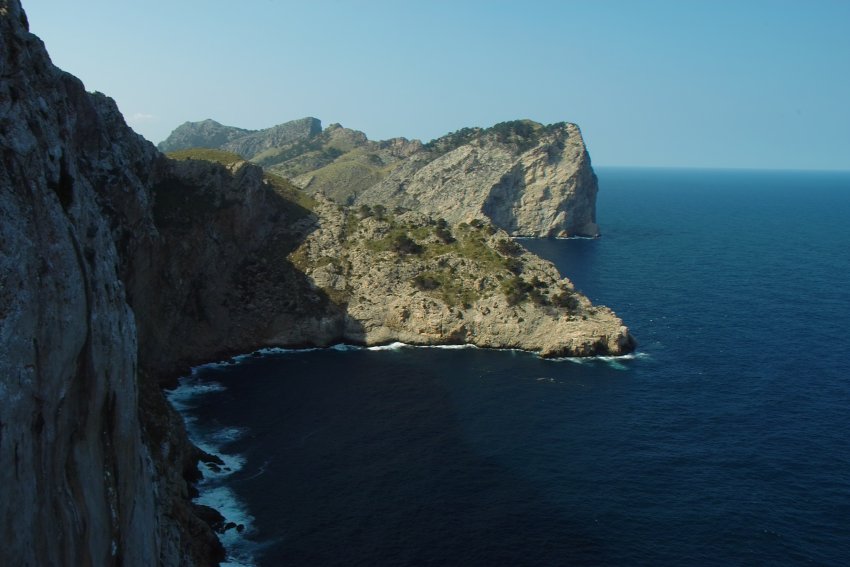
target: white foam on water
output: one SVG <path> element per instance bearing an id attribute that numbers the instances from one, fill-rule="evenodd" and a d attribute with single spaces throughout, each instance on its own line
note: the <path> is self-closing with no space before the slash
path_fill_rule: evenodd
<path id="1" fill-rule="evenodd" d="M 203 381 L 196 377 L 195 370 L 193 368 L 191 376 L 180 379 L 177 388 L 165 392 L 167 400 L 182 414 L 187 410 L 193 408 L 192 402 L 198 397 L 207 394 L 227 390 L 222 384 L 214 381 Z"/>
<path id="2" fill-rule="evenodd" d="M 246 461 L 244 457 L 238 454 L 229 454 L 221 452 L 220 446 L 202 439 L 192 438 L 194 444 L 204 451 L 221 459 L 224 464 L 212 466 L 206 463 L 200 463 L 199 466 L 202 471 L 205 480 L 213 480 L 220 481 L 240 470 L 244 467 Z"/>
<path id="3" fill-rule="evenodd" d="M 198 504 L 204 505 L 214 508 L 225 518 L 224 524 L 232 523 L 243 527 L 241 533 L 236 527 L 217 534 L 227 553 L 227 560 L 236 565 L 254 565 L 254 552 L 258 545 L 244 537 L 253 531 L 254 518 L 248 513 L 245 505 L 229 487 L 219 485 L 214 487 L 203 487 L 200 494 L 194 501 Z"/>
<path id="4" fill-rule="evenodd" d="M 226 368 L 235 365 L 234 359 L 229 359 L 227 360 L 210 362 L 196 366 L 191 369 L 191 375 L 194 376 L 201 372 L 203 370 L 213 370 L 217 369 Z"/>
<path id="5" fill-rule="evenodd" d="M 416 348 L 425 348 L 434 349 L 449 350 L 472 349 L 477 349 L 481 347 L 471 344 L 448 344 L 446 345 L 417 345 Z M 504 349 L 507 350 L 512 350 L 510 349 Z"/>
<path id="6" fill-rule="evenodd" d="M 406 347 L 412 346 L 405 343 L 399 342 L 394 342 L 386 345 L 379 345 L 375 346 L 367 347 L 367 350 L 372 351 L 396 351 Z"/>
<path id="7" fill-rule="evenodd" d="M 222 448 L 243 436 L 246 432 L 245 428 L 229 427 L 204 432 L 192 412 L 196 407 L 193 402 L 200 397 L 213 393 L 225 391 L 226 387 L 216 381 L 204 381 L 199 375 L 201 369 L 214 369 L 238 364 L 253 355 L 241 355 L 223 363 L 210 363 L 193 368 L 190 374 L 179 381 L 178 387 L 166 393 L 167 399 L 183 418 L 189 438 L 200 449 L 221 459 L 222 464 L 198 463 L 202 476 L 197 486 L 199 494 L 193 502 L 215 508 L 224 518 L 224 524 L 232 523 L 243 526 L 242 531 L 233 528 L 217 534 L 226 550 L 227 560 L 222 564 L 246 567 L 255 565 L 254 552 L 259 548 L 258 544 L 245 538 L 253 531 L 253 517 L 249 514 L 246 506 L 229 487 L 224 484 L 229 477 L 244 467 L 246 460 L 242 455 L 225 453 Z"/>
<path id="8" fill-rule="evenodd" d="M 341 343 L 334 345 L 329 349 L 340 352 L 344 352 L 364 350 L 364 347 L 355 345 Z"/>
<path id="9" fill-rule="evenodd" d="M 447 350 L 470 349 L 475 349 L 480 348 L 475 345 L 469 344 L 455 344 L 433 345 L 421 345 L 398 342 L 394 342 L 389 344 L 366 347 L 366 350 L 378 352 L 383 351 L 397 351 L 404 348 L 423 349 L 438 349 Z M 354 347 L 355 351 L 364 347 Z"/>
<path id="10" fill-rule="evenodd" d="M 628 366 L 623 362 L 628 361 L 642 359 L 649 359 L 648 353 L 637 353 L 633 352 L 625 355 L 609 356 L 573 357 L 562 357 L 547 359 L 556 362 L 569 362 L 582 365 L 592 364 L 600 362 L 606 364 L 613 369 L 620 370 L 628 370 Z"/>
<path id="11" fill-rule="evenodd" d="M 317 347 L 295 348 L 271 347 L 268 347 L 257 350 L 253 354 L 261 356 L 270 355 L 295 354 L 318 351 L 324 349 Z"/>
<path id="12" fill-rule="evenodd" d="M 245 428 L 235 427 L 229 427 L 213 431 L 210 435 L 210 439 L 217 445 L 222 446 L 233 442 L 243 437 L 246 430 Z"/>

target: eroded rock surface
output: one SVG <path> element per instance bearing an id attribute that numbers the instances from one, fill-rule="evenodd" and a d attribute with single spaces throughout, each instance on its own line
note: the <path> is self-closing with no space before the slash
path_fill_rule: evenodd
<path id="1" fill-rule="evenodd" d="M 324 345 L 343 340 L 371 344 L 398 340 L 416 344 L 471 342 L 482 346 L 532 349 L 544 355 L 622 353 L 634 347 L 627 330 L 609 309 L 591 306 L 550 265 L 509 244 L 505 234 L 477 220 L 464 224 L 437 220 L 421 213 L 384 211 L 376 207 L 345 209 L 320 197 L 312 199 L 253 164 L 169 160 L 127 126 L 113 101 L 104 95 L 86 93 L 80 81 L 52 65 L 41 41 L 29 32 L 18 0 L 0 0 L 0 243 L 0 530 L 3 534 L 3 562 L 12 565 L 204 565 L 218 563 L 223 553 L 210 525 L 221 519 L 190 502 L 200 452 L 188 442 L 180 417 L 165 403 L 160 386 L 194 363 L 263 346 Z M 397 139 L 381 148 L 409 164 L 423 151 L 420 144 Z M 538 178 L 551 176 L 545 158 L 532 148 L 519 154 Z M 449 162 L 472 150 L 459 147 L 442 153 Z M 337 131 L 336 142 L 356 144 L 358 137 Z M 505 149 L 504 161 L 514 172 L 516 157 Z"/>
<path id="2" fill-rule="evenodd" d="M 568 122 L 545 126 L 529 120 L 520 120 L 498 124 L 490 128 L 466 128 L 424 144 L 418 141 L 399 138 L 379 142 L 371 141 L 361 132 L 332 124 L 321 132 L 317 119 L 302 119 L 246 135 L 243 130 L 223 126 L 210 120 L 181 125 L 159 148 L 169 151 L 186 149 L 196 145 L 233 151 L 273 172 L 288 178 L 308 192 L 321 194 L 341 204 L 380 204 L 390 208 L 400 206 L 443 217 L 452 222 L 486 219 L 513 236 L 597 236 L 596 211 L 597 179 L 590 164 L 590 158 L 578 126 Z M 298 134 L 286 137 L 276 136 L 278 131 Z"/>
<path id="3" fill-rule="evenodd" d="M 319 290 L 347 309 L 343 339 L 367 345 L 399 341 L 411 344 L 470 344 L 491 348 L 514 348 L 536 352 L 544 356 L 582 356 L 625 353 L 634 349 L 634 342 L 623 322 L 608 308 L 591 305 L 553 265 L 525 251 L 504 232 L 483 221 L 453 224 L 416 212 L 389 213 L 380 207 L 340 210 L 331 203 L 321 202 L 316 207 L 322 222 L 291 255 L 292 260 Z"/>

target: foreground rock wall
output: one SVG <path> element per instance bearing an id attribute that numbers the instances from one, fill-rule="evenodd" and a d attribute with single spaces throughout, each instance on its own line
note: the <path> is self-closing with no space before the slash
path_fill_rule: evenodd
<path id="1" fill-rule="evenodd" d="M 181 420 L 165 402 L 158 385 L 191 364 L 217 356 L 272 345 L 327 344 L 341 340 L 369 343 L 403 340 L 416 343 L 471 342 L 485 346 L 526 348 L 550 354 L 621 353 L 633 347 L 628 332 L 614 315 L 570 294 L 570 305 L 563 309 L 551 303 L 508 302 L 496 279 L 478 282 L 487 295 L 471 299 L 415 287 L 417 277 L 457 268 L 464 278 L 470 272 L 464 250 L 429 256 L 375 248 L 377 241 L 421 247 L 439 236 L 427 218 L 412 216 L 408 227 L 367 218 L 359 228 L 349 223 L 352 214 L 326 201 L 310 202 L 268 181 L 259 167 L 242 162 L 226 166 L 204 162 L 167 160 L 126 125 L 114 102 L 102 95 L 86 93 L 79 80 L 53 67 L 40 40 L 27 32 L 26 18 L 17 0 L 0 0 L 0 245 L 0 531 L 4 534 L 2 562 L 14 565 L 207 565 L 222 559 L 222 550 L 201 511 L 189 501 L 199 452 L 188 442 Z M 502 271 L 508 285 L 559 285 L 552 267 L 533 258 L 494 256 L 489 240 L 476 234 L 462 241 Z M 387 240 L 402 228 L 421 241 Z M 524 273 L 523 281 L 507 274 Z"/>
<path id="2" fill-rule="evenodd" d="M 140 272 L 139 261 L 156 256 L 163 243 L 153 221 L 150 186 L 154 185 L 162 159 L 152 146 L 127 127 L 113 102 L 103 95 L 88 95 L 79 80 L 53 67 L 40 40 L 27 32 L 26 18 L 17 0 L 0 0 L 0 166 L 0 479 L 0 530 L 3 534 L 3 563 L 10 565 L 143 565 L 214 564 L 221 556 L 219 544 L 208 526 L 195 517 L 185 476 L 192 476 L 196 450 L 187 441 L 180 419 L 167 407 L 154 381 L 140 381 L 139 343 L 147 342 L 127 299 L 127 275 Z M 150 327 L 145 318 L 159 318 L 157 312 L 142 310 L 141 327 Z M 162 432 L 154 444 L 150 431 Z"/>
<path id="3" fill-rule="evenodd" d="M 25 16 L 17 2 L 0 2 L 0 150 L 0 279 L 0 487 L 0 523 L 3 535 L 3 563 L 10 565 L 149 565 L 157 563 L 163 544 L 151 457 L 142 441 L 136 380 L 136 325 L 117 274 L 120 263 L 108 222 L 100 209 L 95 188 L 80 168 L 96 166 L 102 151 L 112 152 L 106 133 L 89 136 L 105 124 L 98 107 L 109 106 L 100 96 L 89 100 L 78 80 L 51 67 L 39 40 L 26 32 Z"/>

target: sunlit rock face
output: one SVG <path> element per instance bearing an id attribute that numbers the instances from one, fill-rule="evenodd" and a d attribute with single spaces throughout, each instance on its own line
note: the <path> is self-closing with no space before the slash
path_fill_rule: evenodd
<path id="1" fill-rule="evenodd" d="M 597 180 L 579 129 L 575 124 L 562 123 L 545 126 L 528 121 L 516 121 L 506 135 L 500 135 L 499 126 L 481 131 L 467 142 L 423 164 L 426 151 L 418 159 L 412 159 L 391 173 L 386 179 L 365 191 L 356 201 L 371 204 L 399 205 L 445 218 L 451 222 L 468 221 L 475 218 L 484 218 L 513 236 L 597 236 L 596 211 Z M 435 149 L 442 147 L 437 140 Z"/>
<path id="2" fill-rule="evenodd" d="M 310 194 L 321 194 L 340 204 L 364 204 L 406 208 L 441 217 L 453 223 L 479 218 L 488 220 L 513 236 L 597 236 L 596 213 L 597 180 L 581 133 L 577 125 L 565 122 L 545 125 L 528 120 L 505 122 L 489 128 L 465 128 L 427 143 L 401 138 L 371 142 L 364 133 L 333 124 L 322 130 L 316 118 L 303 118 L 258 131 L 249 131 L 208 120 L 183 124 L 158 146 L 165 152 L 196 147 L 216 148 L 234 152 L 274 173 L 287 177 Z"/>

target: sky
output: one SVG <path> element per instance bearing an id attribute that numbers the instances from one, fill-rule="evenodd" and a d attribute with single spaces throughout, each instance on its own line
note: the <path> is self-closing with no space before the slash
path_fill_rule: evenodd
<path id="1" fill-rule="evenodd" d="M 183 122 L 211 118 L 227 125 L 258 129 L 306 116 L 364 131 L 372 140 L 401 136 L 426 141 L 466 126 L 484 126 L 524 117 L 545 123 L 567 121 L 579 124 L 595 165 L 619 166 L 850 170 L 850 0 L 659 1 L 603 0 L 592 1 L 306 0 L 22 0 L 33 32 L 43 39 L 55 64 L 81 78 L 88 89 L 112 96 L 132 128 L 156 144 Z"/>

